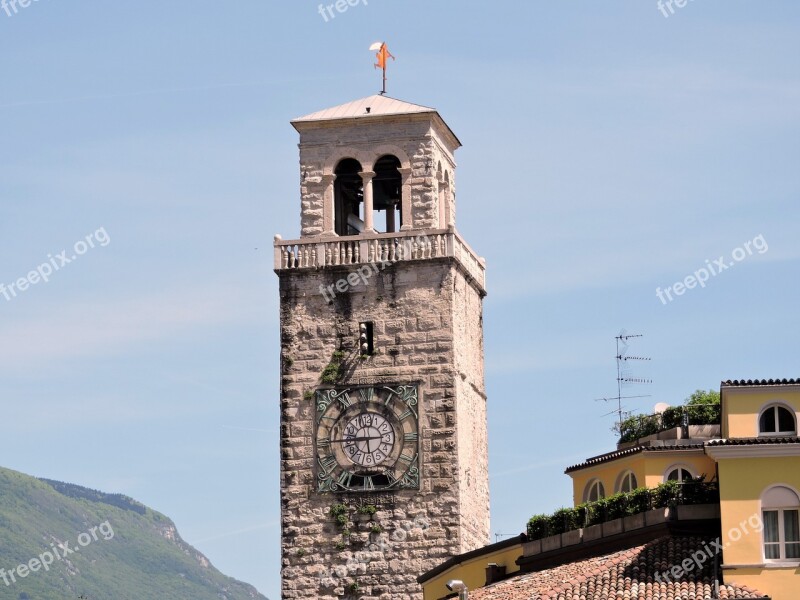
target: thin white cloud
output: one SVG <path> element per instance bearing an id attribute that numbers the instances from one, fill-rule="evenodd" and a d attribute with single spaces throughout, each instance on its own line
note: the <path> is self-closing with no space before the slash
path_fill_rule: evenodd
<path id="1" fill-rule="evenodd" d="M 212 287 L 185 289 L 144 295 L 134 298 L 94 301 L 85 299 L 60 306 L 55 310 L 26 311 L 25 316 L 9 323 L 0 324 L 0 372 L 50 368 L 56 362 L 91 357 L 103 357 L 127 351 L 141 344 L 173 339 L 193 330 L 257 319 L 261 308 L 256 305 L 256 298 L 241 289 L 222 284 Z"/>
<path id="2" fill-rule="evenodd" d="M 232 531 L 226 532 L 200 539 L 193 540 L 189 543 L 193 546 L 197 547 L 199 544 L 226 538 L 232 537 L 276 527 L 281 522 L 278 520 L 268 522 Z"/>

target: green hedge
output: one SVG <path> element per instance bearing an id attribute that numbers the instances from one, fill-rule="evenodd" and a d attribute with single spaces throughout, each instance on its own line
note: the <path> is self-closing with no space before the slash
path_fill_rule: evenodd
<path id="1" fill-rule="evenodd" d="M 719 492 L 716 482 L 705 482 L 703 476 L 695 480 L 681 484 L 675 481 L 664 482 L 655 488 L 639 488 L 627 493 L 619 493 L 596 502 L 579 505 L 573 508 L 562 508 L 549 515 L 540 514 L 532 516 L 527 525 L 527 533 L 529 540 L 534 540 L 641 513 L 651 509 L 698 504 L 719 504 Z"/>
<path id="2" fill-rule="evenodd" d="M 619 426 L 620 442 L 628 442 L 674 428 L 682 425 L 684 412 L 688 413 L 688 425 L 707 425 L 720 424 L 721 420 L 720 404 L 706 404 L 704 405 L 691 405 L 671 407 L 660 414 L 648 415 L 635 415 L 627 418 Z"/>
<path id="3" fill-rule="evenodd" d="M 650 415 L 632 415 L 614 427 L 619 433 L 621 442 L 633 441 L 663 431 L 682 426 L 684 414 L 688 416 L 688 425 L 706 425 L 719 424 L 721 420 L 720 399 L 719 392 L 712 390 L 696 390 L 686 399 L 686 403 L 682 406 L 670 407 L 660 414 Z"/>

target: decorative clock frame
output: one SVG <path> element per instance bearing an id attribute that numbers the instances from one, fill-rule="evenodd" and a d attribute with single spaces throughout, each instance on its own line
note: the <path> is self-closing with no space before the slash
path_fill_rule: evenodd
<path id="1" fill-rule="evenodd" d="M 419 452 L 420 444 L 418 403 L 419 393 L 417 384 L 381 385 L 352 386 L 318 389 L 315 395 L 315 425 L 314 448 L 315 452 L 317 491 L 321 493 L 372 493 L 407 489 L 418 490 L 420 486 Z"/>

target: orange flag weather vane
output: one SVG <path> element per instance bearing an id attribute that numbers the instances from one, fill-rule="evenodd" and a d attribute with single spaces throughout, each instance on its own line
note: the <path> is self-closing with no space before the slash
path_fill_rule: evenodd
<path id="1" fill-rule="evenodd" d="M 389 51 L 385 42 L 376 42 L 370 46 L 370 50 L 377 51 L 376 57 L 378 62 L 374 64 L 374 68 L 381 68 L 383 72 L 383 88 L 381 94 L 386 94 L 386 72 L 388 60 L 390 58 L 395 61 L 395 58 Z"/>

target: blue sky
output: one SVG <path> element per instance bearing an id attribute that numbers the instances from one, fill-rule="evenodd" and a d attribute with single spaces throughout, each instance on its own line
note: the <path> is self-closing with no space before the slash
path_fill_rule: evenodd
<path id="1" fill-rule="evenodd" d="M 376 92 L 380 84 L 368 46 L 385 39 L 398 60 L 390 65 L 389 95 L 438 109 L 465 145 L 458 153 L 458 229 L 489 264 L 485 316 L 493 533 L 519 533 L 530 515 L 572 502 L 566 466 L 613 448 L 611 407 L 592 400 L 615 393 L 614 336 L 623 328 L 646 336 L 632 348 L 654 360 L 636 372 L 655 383 L 624 391 L 652 396 L 627 405 L 648 412 L 656 402 L 678 403 L 696 388 L 717 388 L 722 378 L 797 377 L 800 168 L 800 5 L 790 1 L 693 0 L 666 19 L 653 1 L 573 2 L 368 1 L 324 21 L 315 2 L 210 2 L 205 0 L 125 3 L 39 0 L 10 17 L 0 11 L 0 282 L 8 285 L 100 228 L 110 238 L 9 301 L 0 295 L 1 465 L 23 472 L 131 495 L 174 518 L 182 534 L 226 573 L 252 583 L 273 599 L 279 598 L 278 409 L 278 308 L 271 245 L 273 234 L 299 235 L 297 135 L 289 119 Z M 759 236 L 768 245 L 665 305 L 655 294 Z"/>

